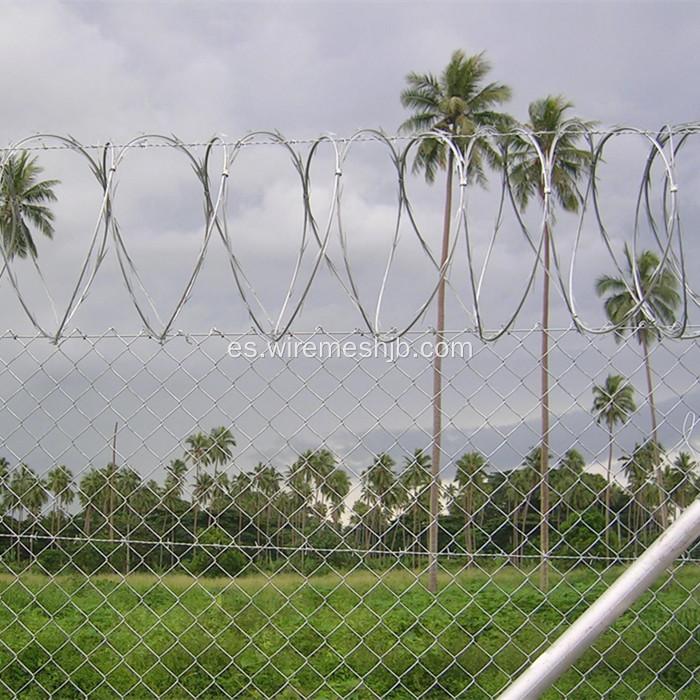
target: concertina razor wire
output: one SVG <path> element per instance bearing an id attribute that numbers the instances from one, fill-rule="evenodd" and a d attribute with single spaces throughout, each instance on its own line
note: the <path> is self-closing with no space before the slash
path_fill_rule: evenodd
<path id="1" fill-rule="evenodd" d="M 68 231 L 73 214 L 58 210 L 54 241 L 37 241 L 38 258 L 14 256 L 12 236 L 0 236 L 4 330 L 0 331 L 1 499 L 0 696 L 87 698 L 495 698 L 658 537 L 697 496 L 698 357 L 693 239 L 683 235 L 698 215 L 685 189 L 692 192 L 695 124 L 649 132 L 624 128 L 580 134 L 590 154 L 577 213 L 561 212 L 551 184 L 525 211 L 518 205 L 503 135 L 480 131 L 464 150 L 454 148 L 456 181 L 450 244 L 444 264 L 440 256 L 441 213 L 429 214 L 440 193 L 422 188 L 410 165 L 424 135 L 402 140 L 374 131 L 300 142 L 267 131 L 194 145 L 152 134 L 122 145 L 86 146 L 66 137 L 32 136 L 3 151 L 3 162 L 25 150 L 80 201 L 88 172 L 94 211 L 80 214 L 90 233 Z M 692 548 L 545 694 L 553 698 L 696 698 L 700 689 L 700 581 L 697 548 Z M 549 472 L 541 475 L 542 327 L 538 320 L 546 234 L 551 236 L 552 325 L 548 327 Z M 470 184 L 470 150 L 479 138 L 500 147 L 505 167 L 490 174 L 487 193 Z M 162 214 L 161 229 L 175 232 L 181 209 L 204 211 L 186 238 L 156 236 L 157 251 L 129 222 Z M 594 291 L 596 277 L 618 277 L 630 303 L 613 327 Z M 435 354 L 441 355 L 440 478 L 431 477 Z M 658 318 L 653 299 L 665 269 L 677 280 L 678 302 L 673 320 Z M 432 314 L 441 279 L 448 288 L 448 330 L 435 330 Z M 659 264 L 647 284 L 638 254 L 651 249 Z M 278 238 L 263 239 L 254 217 L 282 225 Z M 545 184 L 552 180 L 552 154 L 539 151 Z M 163 156 L 182 177 L 142 160 Z M 439 514 L 430 509 L 431 484 L 438 490 Z M 654 330 L 654 342 L 637 343 L 644 328 Z M 431 563 L 437 563 L 437 592 L 430 581 Z M 189 245 L 186 264 L 179 264 L 180 245 Z M 431 525 L 437 529 L 437 550 L 431 551 Z M 277 219 L 260 211 L 279 207 Z M 356 240 L 372 249 L 364 258 Z"/>

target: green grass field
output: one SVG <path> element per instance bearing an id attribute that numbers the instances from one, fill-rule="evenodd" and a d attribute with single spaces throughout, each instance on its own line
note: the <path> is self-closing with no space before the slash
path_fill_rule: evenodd
<path id="1" fill-rule="evenodd" d="M 546 598 L 524 573 L 505 569 L 492 576 L 479 572 L 443 577 L 437 598 L 431 597 L 422 580 L 408 571 L 377 575 L 363 570 L 342 578 L 334 575 L 304 578 L 286 575 L 200 580 L 182 576 L 83 577 L 74 574 L 52 578 L 28 575 L 0 577 L 0 698 L 187 698 L 368 699 L 459 698 L 479 700 L 495 697 L 534 655 L 568 626 L 606 588 L 595 571 L 573 571 L 554 581 L 554 588 Z M 687 566 L 646 594 L 544 697 L 572 700 L 629 698 L 698 700 L 700 692 L 700 605 L 700 568 Z M 619 570 L 605 574 L 607 584 L 619 574 Z"/>

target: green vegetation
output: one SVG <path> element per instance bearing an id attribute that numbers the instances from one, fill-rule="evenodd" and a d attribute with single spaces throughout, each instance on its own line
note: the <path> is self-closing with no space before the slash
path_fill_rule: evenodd
<path id="1" fill-rule="evenodd" d="M 29 698 L 185 698 L 350 698 L 357 700 L 377 696 L 391 700 L 420 697 L 485 699 L 494 697 L 534 654 L 584 611 L 620 571 L 608 571 L 603 581 L 595 572 L 583 571 L 552 577 L 550 593 L 545 596 L 527 574 L 508 568 L 495 572 L 440 573 L 437 598 L 412 571 L 400 570 L 382 575 L 363 570 L 348 575 L 249 577 L 241 579 L 196 579 L 184 576 L 155 577 L 141 574 L 128 577 L 40 576 L 0 577 L 0 697 Z M 628 698 L 634 692 L 652 700 L 697 698 L 693 674 L 700 671 L 700 616 L 697 567 L 686 567 L 648 593 L 544 697 L 549 699 Z M 648 645 L 657 634 L 660 643 Z"/>
<path id="2" fill-rule="evenodd" d="M 208 473 L 209 447 L 193 458 L 189 446 L 198 440 L 206 445 L 207 433 L 187 437 L 185 455 L 167 465 L 163 484 L 143 481 L 135 468 L 113 465 L 85 471 L 77 484 L 69 469 L 57 466 L 43 479 L 24 463 L 13 469 L 0 457 L 0 556 L 5 570 L 20 573 L 42 565 L 47 572 L 78 570 L 85 574 L 153 572 L 237 575 L 248 566 L 274 574 L 287 567 L 313 574 L 323 565 L 347 570 L 363 560 L 375 570 L 389 569 L 397 559 L 408 559 L 413 567 L 422 568 L 429 556 L 431 461 L 422 449 L 405 456 L 400 468 L 389 454 L 379 454 L 360 476 L 361 495 L 346 515 L 352 478 L 328 449 L 306 450 L 284 473 L 264 463 L 230 478 L 226 469 Z M 604 568 L 637 554 L 663 531 L 659 510 L 659 491 L 653 477 L 661 448 L 648 440 L 621 458 L 627 486 L 585 470 L 585 458 L 573 448 L 551 466 L 548 482 L 550 501 L 548 515 L 552 565 L 562 571 L 583 564 Z M 438 555 L 441 565 L 450 559 L 486 567 L 496 556 L 527 569 L 540 554 L 541 511 L 539 482 L 540 450 L 535 447 L 518 468 L 507 471 L 489 469 L 486 459 L 477 452 L 466 453 L 455 461 L 455 480 L 439 484 Z M 680 452 L 673 461 L 665 455 L 661 479 L 668 510 L 675 516 L 700 493 L 699 467 L 688 453 Z M 188 458 L 197 472 L 187 495 Z M 600 387 L 595 387 L 594 410 L 601 414 Z M 77 499 L 82 508 L 72 514 L 66 508 Z M 228 457 L 234 436 L 227 430 Z"/>

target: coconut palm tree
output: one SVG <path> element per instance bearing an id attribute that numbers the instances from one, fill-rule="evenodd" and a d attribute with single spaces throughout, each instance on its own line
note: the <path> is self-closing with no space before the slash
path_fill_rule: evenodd
<path id="1" fill-rule="evenodd" d="M 115 481 L 126 526 L 125 536 L 126 540 L 125 574 L 129 575 L 131 566 L 131 547 L 130 543 L 132 532 L 140 517 L 142 521 L 145 516 L 144 512 L 139 512 L 139 507 L 143 505 L 143 501 L 139 496 L 139 491 L 142 486 L 141 476 L 132 468 L 124 466 L 116 473 Z"/>
<path id="2" fill-rule="evenodd" d="M 312 465 L 313 469 L 313 483 L 315 490 L 315 500 L 322 502 L 332 502 L 333 492 L 328 483 L 328 479 L 337 467 L 337 461 L 333 453 L 326 449 L 321 449 L 316 451 L 313 455 Z"/>
<path id="3" fill-rule="evenodd" d="M 46 483 L 47 487 L 54 499 L 52 518 L 52 534 L 55 536 L 58 532 L 60 513 L 61 510 L 72 503 L 75 497 L 75 492 L 71 487 L 73 480 L 73 474 L 63 465 L 55 467 L 49 471 L 46 477 Z"/>
<path id="4" fill-rule="evenodd" d="M 463 507 L 465 523 L 465 548 L 468 566 L 472 566 L 475 547 L 473 532 L 473 523 L 476 501 L 484 492 L 485 485 L 484 480 L 486 463 L 484 458 L 479 452 L 471 452 L 463 455 L 456 463 L 456 481 L 459 487 L 459 492 L 463 499 Z"/>
<path id="5" fill-rule="evenodd" d="M 201 472 L 196 478 L 193 490 L 194 513 L 193 528 L 193 534 L 196 541 L 197 535 L 197 529 L 198 511 L 206 507 L 211 503 L 214 481 L 212 475 L 207 472 Z"/>
<path id="6" fill-rule="evenodd" d="M 335 467 L 326 478 L 327 498 L 330 504 L 330 511 L 332 523 L 336 530 L 340 530 L 342 517 L 345 509 L 345 500 L 350 491 L 351 483 L 350 477 L 346 471 L 339 467 Z"/>
<path id="7" fill-rule="evenodd" d="M 431 467 L 430 456 L 426 454 L 424 449 L 416 449 L 412 455 L 405 458 L 404 468 L 400 475 L 399 480 L 407 495 L 410 503 L 410 511 L 412 515 L 412 525 L 411 532 L 412 536 L 413 566 L 415 567 L 421 536 L 419 532 L 419 522 L 424 520 L 424 516 L 428 515 L 430 511 L 430 504 L 425 502 L 427 496 L 429 502 L 431 479 Z"/>
<path id="8" fill-rule="evenodd" d="M 662 265 L 658 256 L 652 251 L 642 251 L 634 261 L 629 247 L 625 245 L 626 276 L 620 277 L 605 274 L 597 279 L 595 287 L 597 294 L 604 298 L 604 309 L 609 320 L 614 324 L 615 338 L 619 342 L 629 333 L 633 334 L 642 348 L 643 353 L 651 418 L 651 433 L 652 445 L 656 445 L 657 457 L 654 469 L 654 475 L 659 492 L 659 502 L 661 518 L 661 526 L 665 529 L 668 525 L 668 512 L 663 484 L 658 436 L 658 425 L 654 399 L 653 384 L 650 360 L 650 346 L 662 337 L 659 324 L 670 326 L 676 321 L 676 312 L 681 302 L 678 279 L 668 265 Z"/>
<path id="9" fill-rule="evenodd" d="M 265 537 L 269 547 L 271 540 L 270 529 L 271 531 L 271 518 L 273 505 L 273 501 L 280 491 L 281 475 L 272 465 L 266 465 L 260 461 L 253 472 L 251 483 L 252 488 L 261 496 L 264 507 L 258 510 L 264 510 L 265 514 L 265 525 L 264 529 Z M 268 548 L 268 563 L 271 559 L 271 552 Z"/>
<path id="10" fill-rule="evenodd" d="M 92 518 L 96 511 L 104 514 L 101 508 L 102 500 L 102 495 L 105 484 L 104 475 L 100 470 L 93 467 L 85 473 L 81 479 L 78 494 L 79 500 L 84 509 L 84 533 L 88 538 L 91 533 Z"/>
<path id="11" fill-rule="evenodd" d="M 689 453 L 681 451 L 676 457 L 673 463 L 664 473 L 664 481 L 671 500 L 681 511 L 690 503 L 694 501 L 700 491 L 700 479 L 697 474 L 698 464 Z"/>
<path id="12" fill-rule="evenodd" d="M 397 502 L 396 474 L 393 470 L 395 463 L 394 459 L 385 452 L 376 456 L 371 466 L 367 467 L 361 474 L 361 498 L 368 505 L 371 514 L 370 521 L 370 527 L 379 544 L 383 544 L 383 538 L 392 514 L 393 509 Z"/>
<path id="13" fill-rule="evenodd" d="M 236 446 L 236 441 L 230 430 L 224 426 L 220 426 L 212 429 L 209 434 L 209 445 L 207 453 L 207 462 L 214 465 L 214 492 L 212 496 L 212 503 L 222 507 L 225 501 L 224 496 L 227 491 L 225 482 L 220 479 L 218 473 L 218 468 L 224 465 L 232 459 L 232 448 Z M 212 507 L 212 511 L 218 515 L 218 511 L 223 510 L 223 506 L 221 509 Z"/>
<path id="14" fill-rule="evenodd" d="M 616 424 L 626 422 L 629 417 L 636 409 L 634 398 L 634 388 L 620 375 L 608 375 L 603 386 L 593 386 L 594 399 L 592 410 L 597 415 L 596 419 L 598 423 L 605 423 L 608 430 L 608 449 L 607 470 L 606 474 L 607 486 L 605 490 L 605 540 L 606 550 L 609 553 L 610 504 L 612 481 L 613 432 Z"/>
<path id="15" fill-rule="evenodd" d="M 210 460 L 210 453 L 211 441 L 210 436 L 203 432 L 199 431 L 187 437 L 185 441 L 186 447 L 185 459 L 195 466 L 195 490 L 200 481 L 202 468 L 209 464 Z M 193 524 L 193 534 L 196 539 L 198 512 L 200 505 L 200 498 L 193 498 L 193 507 L 194 511 Z"/>
<path id="16" fill-rule="evenodd" d="M 517 561 L 534 529 L 529 525 L 528 518 L 531 508 L 535 505 L 539 481 L 539 470 L 541 462 L 540 447 L 536 447 L 525 457 L 522 467 L 508 472 L 506 489 L 508 504 L 508 509 L 512 520 L 513 540 L 512 554 L 514 563 Z"/>
<path id="17" fill-rule="evenodd" d="M 568 212 L 578 212 L 582 198 L 577 186 L 591 163 L 591 152 L 579 148 L 583 130 L 592 126 L 592 122 L 584 122 L 577 118 L 568 118 L 566 112 L 574 106 L 562 96 L 550 96 L 532 102 L 529 106 L 528 136 L 516 136 L 506 141 L 506 155 L 508 178 L 516 200 L 523 209 L 535 195 L 545 212 L 541 253 L 543 273 L 541 340 L 541 435 L 540 496 L 542 520 L 540 526 L 541 565 L 540 570 L 540 586 L 543 591 L 548 589 L 549 513 L 549 488 L 548 484 L 550 421 L 549 398 L 549 329 L 551 254 L 552 250 L 551 233 L 555 203 Z"/>
<path id="18" fill-rule="evenodd" d="M 212 483 L 210 499 L 210 514 L 208 524 L 210 528 L 218 516 L 229 508 L 233 500 L 230 493 L 230 481 L 226 473 L 219 473 L 212 477 Z"/>
<path id="19" fill-rule="evenodd" d="M 634 556 L 637 556 L 640 539 L 644 538 L 645 542 L 649 543 L 649 536 L 656 533 L 659 524 L 654 517 L 649 518 L 649 512 L 654 513 L 659 507 L 659 499 L 661 495 L 655 477 L 655 472 L 658 468 L 659 454 L 663 448 L 651 438 L 641 445 L 637 444 L 631 454 L 622 458 L 623 462 L 622 470 L 627 480 L 632 497 L 631 522 L 634 544 Z"/>
<path id="20" fill-rule="evenodd" d="M 510 99 L 511 89 L 503 83 L 484 82 L 492 67 L 483 53 L 469 56 L 458 50 L 452 54 L 450 61 L 440 76 L 411 72 L 406 77 L 409 86 L 401 93 L 402 105 L 414 112 L 399 128 L 406 133 L 435 132 L 435 136 L 422 137 L 413 166 L 414 171 L 424 171 L 428 182 L 433 183 L 438 170 L 446 170 L 446 187 L 440 262 L 440 279 L 437 292 L 436 344 L 443 341 L 445 314 L 446 269 L 449 255 L 454 163 L 454 152 L 450 145 L 464 153 L 479 128 L 485 126 L 503 127 L 513 120 L 497 111 L 500 105 Z M 433 419 L 431 457 L 432 481 L 430 493 L 431 522 L 429 527 L 430 575 L 430 591 L 437 592 L 437 562 L 440 466 L 442 429 L 442 359 L 437 352 L 433 359 L 433 384 L 432 403 Z M 467 174 L 470 182 L 484 183 L 486 165 L 499 165 L 498 153 L 486 140 L 479 139 L 471 146 Z"/>
<path id="21" fill-rule="evenodd" d="M 11 498 L 10 510 L 17 510 L 20 516 L 25 512 L 31 517 L 29 553 L 33 552 L 32 540 L 40 512 L 48 499 L 48 493 L 44 482 L 27 464 L 22 464 L 11 473 L 8 492 Z M 17 559 L 20 560 L 20 549 L 18 540 Z"/>
<path id="22" fill-rule="evenodd" d="M 556 487 L 561 497 L 561 503 L 564 514 L 562 519 L 566 519 L 574 513 L 579 513 L 591 505 L 595 497 L 584 481 L 585 460 L 579 451 L 575 449 L 569 449 L 561 460 L 558 467 L 554 473 Z"/>
<path id="23" fill-rule="evenodd" d="M 37 163 L 37 157 L 31 158 L 25 150 L 8 157 L 0 170 L 0 236 L 7 258 L 11 259 L 16 255 L 21 258 L 25 258 L 29 255 L 33 258 L 37 258 L 37 250 L 32 235 L 32 228 L 51 239 L 54 233 L 53 224 L 54 216 L 47 204 L 57 200 L 53 187 L 59 184 L 59 180 L 38 180 L 43 170 Z"/>
<path id="24" fill-rule="evenodd" d="M 166 511 L 164 526 L 164 536 L 169 535 L 172 541 L 174 537 L 177 520 L 182 508 L 182 498 L 184 493 L 185 477 L 188 468 L 185 462 L 179 459 L 174 459 L 165 468 L 167 472 L 164 483 L 164 489 L 162 499 L 162 504 Z M 160 559 L 160 565 L 162 569 L 163 548 L 161 546 Z M 174 552 L 171 555 L 171 566 L 175 565 Z M 168 527 L 168 513 L 170 516 L 170 524 Z"/>
<path id="25" fill-rule="evenodd" d="M 239 545 L 242 541 L 242 537 L 244 529 L 243 524 L 243 517 L 246 516 L 250 523 L 250 515 L 253 511 L 250 505 L 252 489 L 251 482 L 251 476 L 244 472 L 240 472 L 229 481 L 229 491 L 238 514 L 238 531 Z"/>
<path id="26" fill-rule="evenodd" d="M 294 512 L 300 517 L 300 532 L 305 536 L 307 519 L 310 504 L 327 499 L 332 501 L 333 493 L 327 481 L 337 465 L 337 461 L 334 455 L 327 449 L 314 450 L 306 450 L 289 469 L 287 478 L 289 487 L 300 503 Z"/>

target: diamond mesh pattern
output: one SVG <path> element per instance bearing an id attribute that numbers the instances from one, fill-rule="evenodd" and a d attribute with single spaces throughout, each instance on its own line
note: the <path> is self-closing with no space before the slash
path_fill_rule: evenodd
<path id="1" fill-rule="evenodd" d="M 41 336 L 0 337 L 0 386 L 4 467 L 0 589 L 0 693 L 10 697 L 313 697 L 394 698 L 494 697 L 588 606 L 659 533 L 658 490 L 649 473 L 636 475 L 628 463 L 649 436 L 639 347 L 569 330 L 554 331 L 550 499 L 551 583 L 546 593 L 539 589 L 539 475 L 531 452 L 538 443 L 538 331 L 517 331 L 488 344 L 471 332 L 448 334 L 470 352 L 443 362 L 445 383 L 438 595 L 427 590 L 428 477 L 431 386 L 431 360 L 411 354 L 434 334 L 408 334 L 411 355 L 389 363 L 386 358 L 235 356 L 249 342 L 262 349 L 267 341 L 254 333 L 175 336 L 162 343 L 145 336 L 72 334 L 56 345 Z M 694 549 L 629 611 L 558 682 L 551 697 L 692 697 L 697 694 L 700 630 L 698 560 Z M 690 340 L 655 346 L 652 353 L 667 502 L 672 515 L 693 500 L 698 488 L 691 417 L 698 411 L 698 343 Z M 637 388 L 637 410 L 614 433 L 613 483 L 606 538 L 605 495 L 608 436 L 592 412 L 593 388 L 608 373 L 622 373 Z M 318 349 L 323 342 L 361 343 L 358 333 L 333 334 L 317 331 L 288 338 Z M 219 450 L 209 440 L 221 426 Z"/>

